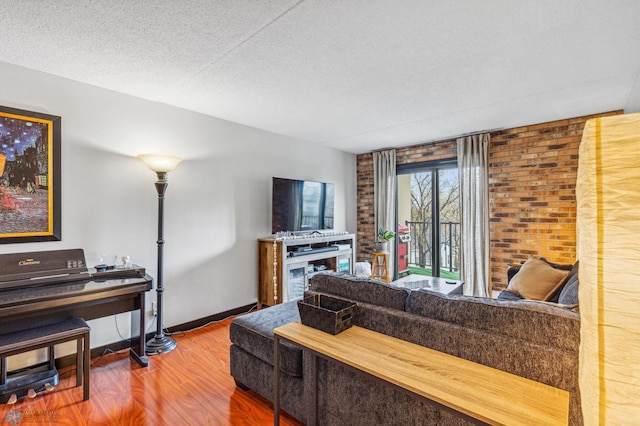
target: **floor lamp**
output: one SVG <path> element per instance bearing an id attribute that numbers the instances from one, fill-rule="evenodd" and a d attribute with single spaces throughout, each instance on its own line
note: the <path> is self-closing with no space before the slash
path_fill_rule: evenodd
<path id="1" fill-rule="evenodd" d="M 171 351 L 176 348 L 177 342 L 172 338 L 165 335 L 162 327 L 163 319 L 163 294 L 164 290 L 163 281 L 163 253 L 164 241 L 163 237 L 164 225 L 164 203 L 165 193 L 168 185 L 167 178 L 168 172 L 172 171 L 182 160 L 180 157 L 154 154 L 143 154 L 136 156 L 145 163 L 147 167 L 156 173 L 158 179 L 155 183 L 158 196 L 158 228 L 157 251 L 157 276 L 156 281 L 157 303 L 156 333 L 154 337 L 146 342 L 146 355 L 157 355 Z"/>

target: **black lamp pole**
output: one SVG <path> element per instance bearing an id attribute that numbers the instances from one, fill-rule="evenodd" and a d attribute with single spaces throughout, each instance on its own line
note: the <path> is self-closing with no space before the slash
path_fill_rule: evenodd
<path id="1" fill-rule="evenodd" d="M 157 302 L 156 335 L 146 343 L 146 355 L 157 355 L 171 351 L 177 347 L 177 342 L 169 336 L 165 335 L 162 327 L 163 313 L 163 294 L 164 290 L 163 283 L 163 256 L 164 240 L 163 236 L 164 220 L 164 203 L 165 193 L 168 185 L 166 172 L 156 172 L 158 179 L 155 184 L 158 195 L 158 228 L 157 251 L 157 277 L 156 282 Z"/>
<path id="2" fill-rule="evenodd" d="M 172 338 L 164 334 L 163 329 L 163 294 L 164 290 L 163 281 L 163 257 L 164 239 L 163 235 L 164 221 L 164 202 L 165 194 L 168 184 L 167 180 L 168 172 L 172 170 L 182 161 L 181 157 L 168 155 L 150 154 L 141 154 L 136 156 L 145 163 L 147 167 L 156 173 L 158 179 L 155 184 L 158 196 L 158 228 L 157 251 L 157 277 L 156 281 L 157 303 L 156 332 L 155 336 L 146 343 L 146 348 L 145 353 L 148 355 L 157 355 L 171 351 L 177 347 L 177 342 Z"/>

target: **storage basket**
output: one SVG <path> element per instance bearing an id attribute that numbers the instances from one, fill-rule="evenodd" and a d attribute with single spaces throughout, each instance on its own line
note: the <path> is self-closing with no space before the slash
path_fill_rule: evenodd
<path id="1" fill-rule="evenodd" d="M 302 324 L 312 327 L 331 334 L 335 335 L 351 327 L 355 309 L 357 305 L 353 302 L 324 295 L 317 294 L 298 301 L 298 308 Z"/>

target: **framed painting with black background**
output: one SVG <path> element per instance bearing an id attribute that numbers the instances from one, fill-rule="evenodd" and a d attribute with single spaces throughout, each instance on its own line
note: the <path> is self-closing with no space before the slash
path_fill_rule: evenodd
<path id="1" fill-rule="evenodd" d="M 61 118 L 57 116 L 0 106 L 0 243 L 10 243 L 52 241 L 61 240 L 60 193 L 60 156 Z"/>

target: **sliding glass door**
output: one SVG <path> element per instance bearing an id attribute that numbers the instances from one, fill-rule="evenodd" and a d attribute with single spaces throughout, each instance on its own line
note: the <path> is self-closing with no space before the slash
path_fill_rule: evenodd
<path id="1" fill-rule="evenodd" d="M 460 260 L 460 216 L 458 172 L 456 162 L 435 162 L 397 166 L 398 182 L 397 188 L 398 246 L 398 273 L 402 275 L 408 273 L 436 276 L 458 279 Z"/>

